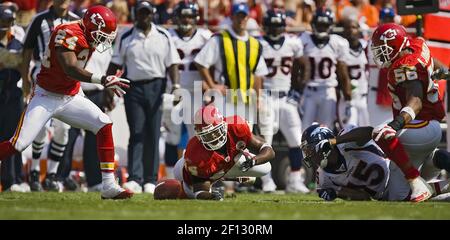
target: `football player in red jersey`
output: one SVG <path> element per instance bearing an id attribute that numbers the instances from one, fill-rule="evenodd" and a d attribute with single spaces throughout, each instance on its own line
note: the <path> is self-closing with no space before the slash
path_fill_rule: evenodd
<path id="1" fill-rule="evenodd" d="M 42 68 L 37 77 L 37 82 L 30 102 L 21 117 L 14 135 L 11 139 L 0 143 L 0 160 L 23 150 L 29 146 L 40 130 L 51 117 L 56 118 L 72 126 L 92 131 L 97 137 L 97 146 L 102 174 L 102 181 L 103 187 L 101 195 L 103 199 L 123 199 L 132 197 L 132 193 L 124 190 L 116 183 L 114 173 L 114 145 L 112 135 L 112 123 L 109 117 L 104 113 L 93 103 L 85 97 L 80 87 L 80 81 L 103 84 L 106 88 L 110 88 L 120 96 L 126 92 L 122 89 L 128 87 L 128 80 L 113 76 L 105 76 L 93 74 L 83 68 L 95 49 L 99 51 L 104 51 L 110 47 L 116 35 L 117 24 L 115 16 L 108 8 L 101 6 L 94 6 L 87 10 L 82 20 L 63 24 L 56 27 L 50 38 L 42 64 Z"/>
<path id="2" fill-rule="evenodd" d="M 376 127 L 373 132 L 373 136 L 376 142 L 385 141 L 389 142 L 396 136 L 404 147 L 411 161 L 407 159 L 400 159 L 396 162 L 410 182 L 412 190 L 411 200 L 416 202 L 423 201 L 431 197 L 430 187 L 425 181 L 437 176 L 441 169 L 449 169 L 448 152 L 436 149 L 440 142 L 442 134 L 439 122 L 445 115 L 443 102 L 439 95 L 438 86 L 433 80 L 432 76 L 435 69 L 432 57 L 424 39 L 407 36 L 406 31 L 402 26 L 392 23 L 387 23 L 379 26 L 372 35 L 372 50 L 375 62 L 380 66 L 388 68 L 388 88 L 393 101 L 392 107 L 394 120 L 386 124 Z M 421 172 L 419 177 L 418 167 Z"/>
<path id="3" fill-rule="evenodd" d="M 196 137 L 191 138 L 188 144 L 183 158 L 178 161 L 174 168 L 174 174 L 176 179 L 182 182 L 184 192 L 186 197 L 192 199 L 217 200 L 222 200 L 223 196 L 219 193 L 215 191 L 211 191 L 211 185 L 218 180 L 233 180 L 237 181 L 251 178 L 264 176 L 271 171 L 271 165 L 269 161 L 275 157 L 272 147 L 252 134 L 246 121 L 238 116 L 223 117 L 216 107 L 209 105 L 200 109 L 194 116 L 195 132 Z M 250 150 L 259 154 L 254 155 L 248 151 Z"/>

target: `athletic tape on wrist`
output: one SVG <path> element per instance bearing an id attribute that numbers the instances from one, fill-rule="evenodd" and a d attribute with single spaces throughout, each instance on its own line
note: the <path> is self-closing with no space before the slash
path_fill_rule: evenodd
<path id="1" fill-rule="evenodd" d="M 266 143 L 264 143 L 259 150 L 261 153 L 262 149 L 267 147 L 272 148 L 272 146 L 270 144 Z"/>
<path id="2" fill-rule="evenodd" d="M 401 112 L 399 113 L 404 112 L 408 113 L 411 117 L 413 121 L 415 119 L 416 115 L 414 111 L 411 107 L 408 106 L 403 108 L 399 111 Z"/>

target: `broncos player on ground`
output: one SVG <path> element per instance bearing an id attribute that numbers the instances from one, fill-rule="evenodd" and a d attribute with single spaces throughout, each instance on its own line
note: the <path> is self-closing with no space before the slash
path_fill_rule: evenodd
<path id="1" fill-rule="evenodd" d="M 280 129 L 288 144 L 289 148 L 289 157 L 291 165 L 291 172 L 289 175 L 286 190 L 288 192 L 297 192 L 306 193 L 310 190 L 304 185 L 304 180 L 300 172 L 302 155 L 300 147 L 301 141 L 301 136 L 297 134 L 301 131 L 301 120 L 298 111 L 299 91 L 298 70 L 302 61 L 305 66 L 308 60 L 303 57 L 303 45 L 299 37 L 285 33 L 286 21 L 286 15 L 284 11 L 276 9 L 267 11 L 263 21 L 265 35 L 260 40 L 263 50 L 262 54 L 270 73 L 264 77 L 264 87 L 266 95 L 263 106 L 260 110 L 260 123 L 261 132 L 267 142 L 271 144 L 274 133 Z M 262 177 L 263 183 L 263 192 L 274 191 L 276 187 L 270 175 Z"/>
<path id="2" fill-rule="evenodd" d="M 372 199 L 388 201 L 416 201 L 411 196 L 411 188 L 403 173 L 397 165 L 386 157 L 383 151 L 371 138 L 372 127 L 355 128 L 344 128 L 336 138 L 330 128 L 314 124 L 304 131 L 302 139 L 302 149 L 305 154 L 305 161 L 308 165 L 317 169 L 316 177 L 318 194 L 323 199 L 329 201 L 339 198 L 351 200 L 368 200 Z M 435 180 L 430 184 L 433 188 L 433 195 L 437 195 L 449 192 L 449 180 Z M 396 150 L 402 152 L 407 159 L 406 153 L 402 147 Z"/>
<path id="3" fill-rule="evenodd" d="M 346 65 L 344 59 L 349 50 L 349 44 L 347 40 L 335 34 L 330 34 L 334 21 L 334 15 L 331 10 L 323 8 L 318 8 L 313 17 L 312 24 L 313 32 L 305 32 L 300 36 L 304 46 L 304 55 L 308 57 L 310 61 L 310 75 L 307 79 L 303 79 L 302 85 L 307 85 L 304 89 L 303 102 L 301 105 L 301 112 L 303 112 L 302 124 L 307 127 L 314 122 L 318 122 L 326 125 L 332 129 L 336 118 L 336 105 L 337 99 L 336 88 L 339 84 L 343 92 L 346 108 L 350 108 L 351 94 L 350 82 Z"/>
<path id="4" fill-rule="evenodd" d="M 180 82 L 181 88 L 189 92 L 190 98 L 184 97 L 181 103 L 175 105 L 171 103 L 174 100 L 168 95 L 169 104 L 164 104 L 165 107 L 163 113 L 163 125 L 167 130 L 165 152 L 165 159 L 169 174 L 173 171 L 173 167 L 179 158 L 177 154 L 177 146 L 180 141 L 182 133 L 182 124 L 175 122 L 171 118 L 173 111 L 183 111 L 183 122 L 187 127 L 189 138 L 194 137 L 194 128 L 191 122 L 193 114 L 192 109 L 198 109 L 202 104 L 194 102 L 194 89 L 201 94 L 202 79 L 193 61 L 194 58 L 212 35 L 212 32 L 207 29 L 199 28 L 196 26 L 199 19 L 199 7 L 197 3 L 190 1 L 182 1 L 175 6 L 173 13 L 174 22 L 177 28 L 169 30 L 172 36 L 179 55 L 182 62 L 179 66 L 180 74 Z M 193 84 L 196 83 L 197 89 Z"/>

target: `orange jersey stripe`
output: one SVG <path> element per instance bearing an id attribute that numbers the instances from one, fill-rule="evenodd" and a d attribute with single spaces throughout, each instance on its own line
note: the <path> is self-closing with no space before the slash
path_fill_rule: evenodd
<path id="1" fill-rule="evenodd" d="M 404 128 L 421 128 L 428 125 L 429 123 L 429 121 L 425 121 L 423 122 L 422 122 L 414 124 L 406 124 Z"/>
<path id="2" fill-rule="evenodd" d="M 27 108 L 26 106 L 25 108 L 21 115 L 18 126 L 17 125 L 16 131 L 13 137 L 11 142 L 14 147 L 16 143 L 22 128 L 23 122 Z"/>

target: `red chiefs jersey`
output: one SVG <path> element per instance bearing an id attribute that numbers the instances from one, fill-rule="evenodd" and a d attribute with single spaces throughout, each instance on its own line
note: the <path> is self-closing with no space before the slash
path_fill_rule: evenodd
<path id="1" fill-rule="evenodd" d="M 400 83 L 407 81 L 413 81 L 418 80 L 422 82 L 423 88 L 422 110 L 417 115 L 415 119 L 422 120 L 435 120 L 439 121 L 443 119 L 445 115 L 444 105 L 441 97 L 439 94 L 438 84 L 431 79 L 431 75 L 433 71 L 433 60 L 430 54 L 430 52 L 424 40 L 420 38 L 413 39 L 410 39 L 410 44 L 409 48 L 413 49 L 413 53 L 404 55 L 395 61 L 390 67 L 388 73 L 388 88 L 392 98 L 393 102 L 392 104 L 394 116 L 397 116 L 402 108 L 407 104 L 406 90 Z"/>
<path id="2" fill-rule="evenodd" d="M 79 81 L 71 78 L 65 74 L 56 56 L 55 47 L 63 47 L 69 50 L 74 51 L 78 59 L 77 64 L 79 68 L 84 68 L 88 60 L 96 48 L 90 47 L 90 46 L 84 34 L 80 21 L 79 21 L 62 24 L 55 28 L 52 34 L 46 50 L 44 58 L 42 61 L 42 67 L 40 72 L 37 77 L 37 84 L 44 89 L 51 92 L 67 95 L 75 95 L 79 92 L 80 85 Z"/>
<path id="3" fill-rule="evenodd" d="M 249 127 L 243 119 L 235 115 L 226 118 L 227 126 L 227 139 L 226 146 L 227 156 L 222 155 L 216 151 L 208 150 L 206 149 L 197 137 L 191 138 L 188 143 L 185 154 L 184 153 L 185 165 L 183 171 L 183 179 L 189 184 L 191 184 L 190 176 L 192 175 L 200 178 L 207 179 L 211 181 L 215 181 L 222 177 L 226 172 L 232 168 L 235 163 L 234 159 L 239 152 L 236 149 L 236 143 L 241 140 L 247 147 L 252 135 Z"/>

